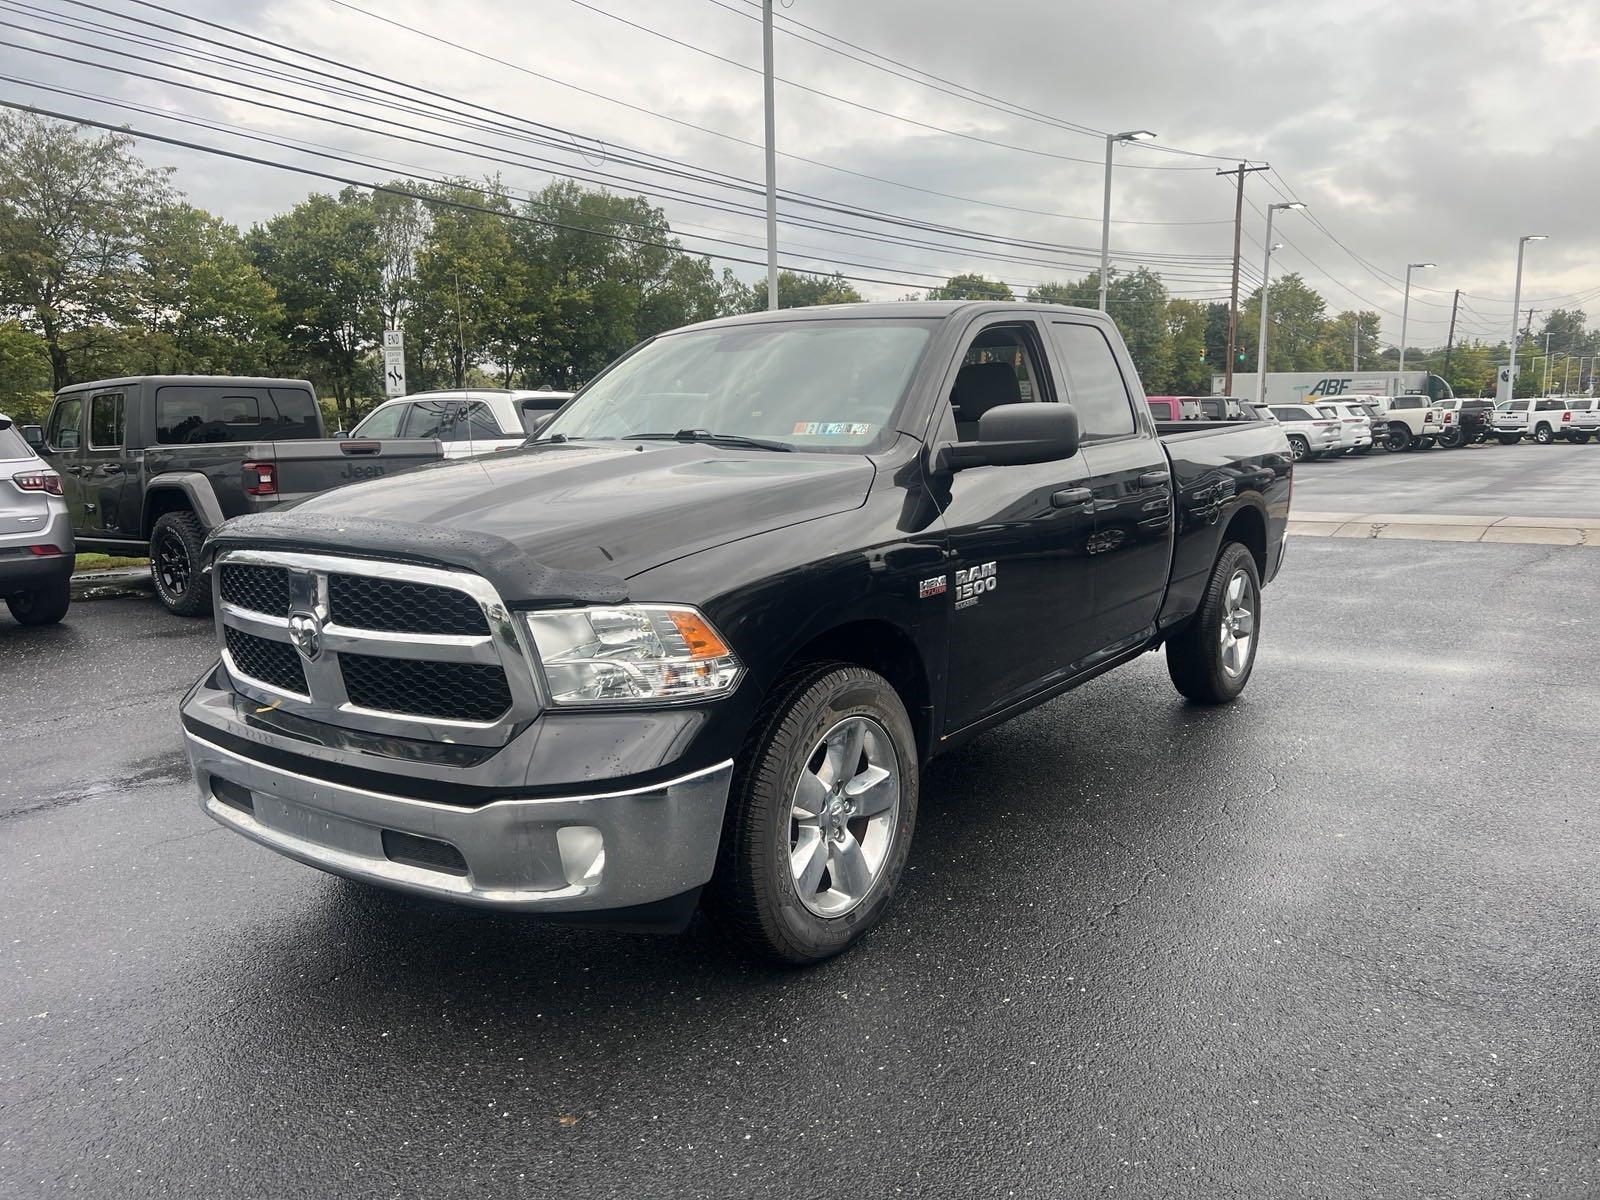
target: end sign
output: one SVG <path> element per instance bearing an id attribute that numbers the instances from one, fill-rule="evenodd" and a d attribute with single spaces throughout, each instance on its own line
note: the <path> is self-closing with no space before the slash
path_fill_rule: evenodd
<path id="1" fill-rule="evenodd" d="M 383 360 L 385 392 L 389 398 L 406 395 L 406 385 L 403 331 L 399 329 L 385 329 L 383 337 Z"/>

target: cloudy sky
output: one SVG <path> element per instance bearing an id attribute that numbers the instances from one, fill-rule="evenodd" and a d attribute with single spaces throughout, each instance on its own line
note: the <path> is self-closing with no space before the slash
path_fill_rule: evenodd
<path id="1" fill-rule="evenodd" d="M 860 277 L 864 293 L 890 298 L 970 269 L 1017 285 L 1079 276 L 1098 259 L 1105 130 L 1153 129 L 1160 143 L 1118 151 L 1112 242 L 1119 266 L 1155 265 L 1177 295 L 1225 297 L 1232 237 L 1232 185 L 1214 172 L 1242 158 L 1274 166 L 1246 183 L 1246 287 L 1259 276 L 1265 205 L 1293 196 L 1310 209 L 1278 216 L 1276 272 L 1296 270 L 1327 297 L 1330 309 L 1376 308 L 1396 338 L 1406 262 L 1436 261 L 1412 291 L 1411 343 L 1443 343 L 1452 288 L 1468 292 L 1459 331 L 1498 339 L 1509 326 L 1517 236 L 1550 234 L 1529 252 L 1523 307 L 1600 306 L 1600 5 L 1576 0 L 1303 0 L 1294 4 L 1215 0 L 1034 0 L 796 0 L 777 10 L 779 184 L 809 200 L 784 202 L 780 244 L 785 263 Z M 535 190 L 563 171 L 652 195 L 688 244 L 753 279 L 762 252 L 760 27 L 752 0 L 235 0 L 163 5 L 139 0 L 0 0 L 0 97 L 358 178 L 498 172 L 512 192 Z M 176 182 L 196 202 L 246 226 L 331 183 L 145 141 L 145 156 L 177 167 Z M 37 49 L 112 66 L 113 70 L 42 56 Z M 442 109 L 471 118 L 476 130 L 441 119 Z"/>

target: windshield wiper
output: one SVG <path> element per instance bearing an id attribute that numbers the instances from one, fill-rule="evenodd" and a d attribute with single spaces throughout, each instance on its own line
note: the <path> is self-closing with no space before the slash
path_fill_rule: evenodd
<path id="1" fill-rule="evenodd" d="M 674 433 L 637 433 L 627 435 L 624 440 L 667 440 L 683 442 L 700 442 L 786 452 L 796 449 L 792 445 L 784 442 L 729 433 L 717 433 L 703 429 L 682 429 Z"/>

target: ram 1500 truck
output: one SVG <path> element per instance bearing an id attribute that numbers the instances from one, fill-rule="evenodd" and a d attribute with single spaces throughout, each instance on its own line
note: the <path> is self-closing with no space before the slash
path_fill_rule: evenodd
<path id="1" fill-rule="evenodd" d="M 303 380 L 212 376 L 147 376 L 73 384 L 58 393 L 44 428 L 29 427 L 36 449 L 61 477 L 65 499 L 80 549 L 123 555 L 149 555 L 157 598 L 174 614 L 197 615 L 209 611 L 211 588 L 198 563 L 204 536 L 228 517 L 268 508 L 356 480 L 375 478 L 445 456 L 438 441 L 327 439 L 311 384 Z"/>
<path id="2" fill-rule="evenodd" d="M 905 302 L 764 313 L 693 326 L 651 339 L 606 369 L 525 448 L 340 489 L 285 510 L 233 519 L 210 536 L 221 659 L 181 701 L 183 734 L 204 811 L 228 827 L 298 861 L 361 881 L 484 906 L 627 925 L 680 926 L 702 900 L 718 923 L 759 954 L 798 963 L 837 953 L 880 919 L 907 863 L 927 761 L 985 729 L 1160 646 L 1176 689 L 1197 703 L 1230 702 L 1246 686 L 1259 644 L 1262 590 L 1283 559 L 1293 463 L 1283 429 L 1266 422 L 1152 422 L 1132 363 L 1114 325 L 1100 312 L 1013 303 Z"/>

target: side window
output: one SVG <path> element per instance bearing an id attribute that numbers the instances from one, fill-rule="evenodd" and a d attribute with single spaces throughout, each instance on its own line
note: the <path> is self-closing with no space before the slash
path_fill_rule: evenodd
<path id="1" fill-rule="evenodd" d="M 1008 404 L 1052 400 L 1044 379 L 1041 362 L 1030 326 L 996 325 L 980 330 L 966 351 L 949 397 L 958 441 L 976 441 L 980 416 L 991 409 Z"/>
<path id="2" fill-rule="evenodd" d="M 1339 415 L 1338 410 L 1332 406 L 1319 406 L 1317 410 L 1320 415 L 1325 418 L 1337 418 Z"/>
<path id="3" fill-rule="evenodd" d="M 1052 321 L 1052 330 L 1064 360 L 1069 386 L 1068 401 L 1076 408 L 1084 443 L 1131 434 L 1135 429 L 1135 420 L 1129 392 L 1108 342 L 1095 326 Z"/>
<path id="4" fill-rule="evenodd" d="M 47 439 L 50 446 L 59 451 L 78 450 L 81 444 L 82 399 L 76 397 L 58 403 L 52 415 Z"/>
<path id="5" fill-rule="evenodd" d="M 94 395 L 90 401 L 90 418 L 89 445 L 91 449 L 114 449 L 123 446 L 124 398 L 120 393 Z"/>
<path id="6" fill-rule="evenodd" d="M 408 438 L 420 438 L 450 440 L 449 430 L 461 402 L 445 400 L 419 400 L 407 406 L 402 436 Z"/>
<path id="7" fill-rule="evenodd" d="M 455 425 L 454 436 L 455 440 L 477 440 L 502 438 L 506 436 L 500 429 L 499 424 L 488 404 L 476 400 L 468 406 L 465 420 L 458 420 Z"/>
<path id="8" fill-rule="evenodd" d="M 1291 422 L 1303 419 L 1298 410 L 1287 406 L 1271 406 L 1271 412 L 1282 422 Z"/>
<path id="9" fill-rule="evenodd" d="M 389 404 L 379 408 L 358 424 L 352 432 L 353 436 L 364 438 L 391 438 L 399 436 L 399 430 L 402 419 L 410 406 L 403 404 Z"/>
<path id="10" fill-rule="evenodd" d="M 260 389 L 236 386 L 194 385 L 165 385 L 156 390 L 156 437 L 160 444 L 202 444 L 246 441 L 276 436 L 278 425 L 276 410 Z"/>

